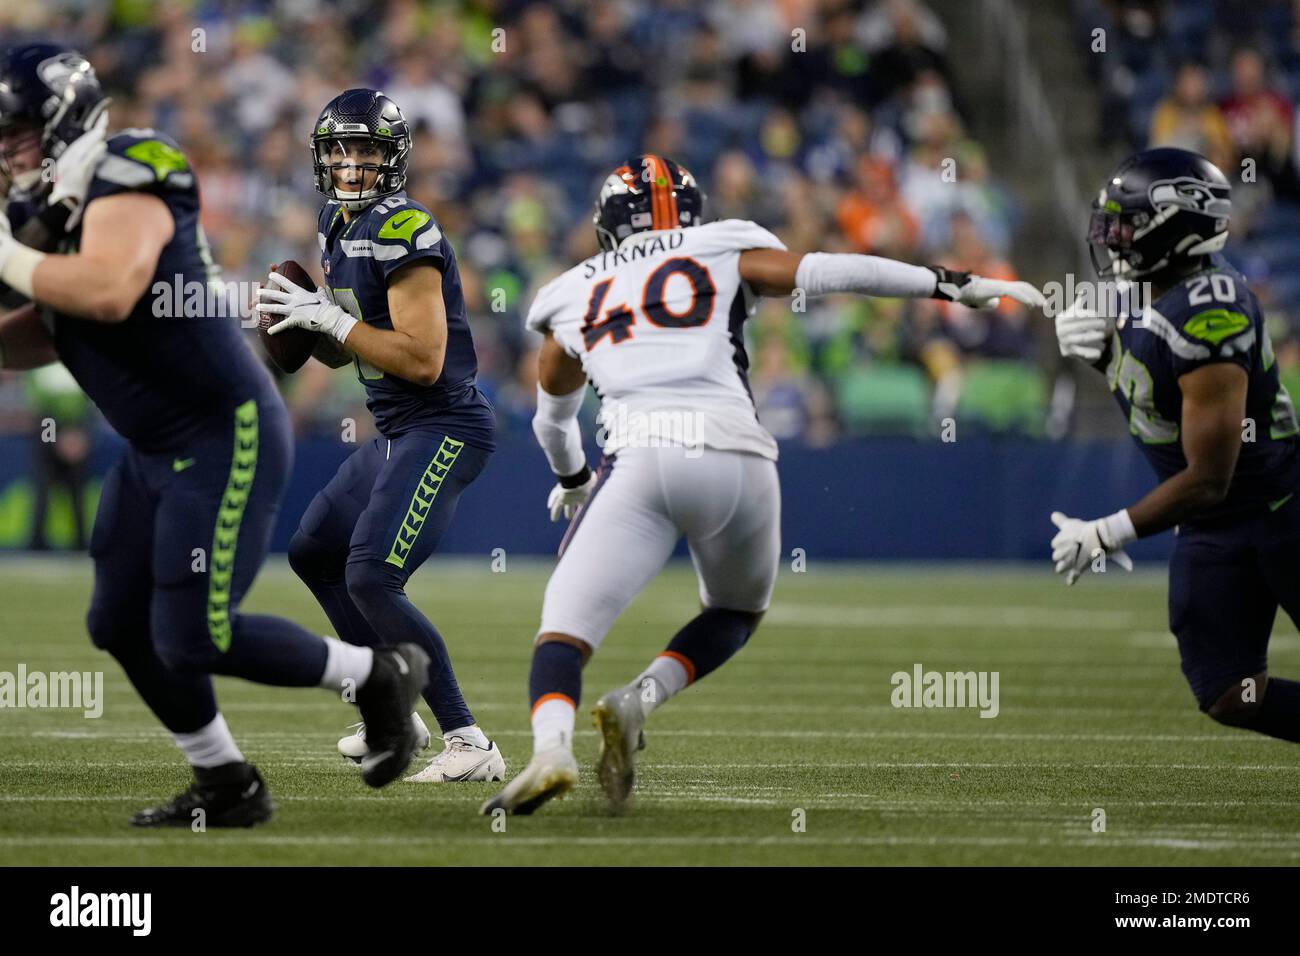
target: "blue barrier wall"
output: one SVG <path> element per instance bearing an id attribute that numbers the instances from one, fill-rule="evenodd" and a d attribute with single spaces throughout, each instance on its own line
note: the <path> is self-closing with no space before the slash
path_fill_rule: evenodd
<path id="1" fill-rule="evenodd" d="M 1054 529 L 1047 516 L 1055 508 L 1080 517 L 1097 517 L 1133 502 L 1156 482 L 1137 449 L 1129 442 L 1072 443 L 974 437 L 951 443 L 902 439 L 851 440 L 824 450 L 786 444 L 781 451 L 784 549 L 804 548 L 810 559 L 933 560 L 1046 560 Z M 466 493 L 441 551 L 484 555 L 502 547 L 510 554 L 554 554 L 563 530 L 550 522 L 543 506 L 552 481 L 544 458 L 529 434 L 506 438 L 483 474 Z M 300 442 L 293 476 L 275 535 L 274 548 L 283 551 L 302 511 L 353 448 L 327 439 Z M 16 481 L 26 481 L 31 444 L 28 439 L 0 438 L 0 496 Z M 1173 537 L 1167 533 L 1130 549 L 1135 558 L 1159 559 L 1167 555 Z M 116 455 L 121 443 L 106 437 L 96 451 L 95 465 L 102 472 Z"/>

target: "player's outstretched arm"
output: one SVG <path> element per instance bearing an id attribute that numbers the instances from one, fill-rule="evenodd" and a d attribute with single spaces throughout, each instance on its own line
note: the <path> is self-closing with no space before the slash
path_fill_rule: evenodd
<path id="1" fill-rule="evenodd" d="M 1104 518 L 1085 521 L 1054 512 L 1051 518 L 1059 530 L 1052 543 L 1056 572 L 1067 574 L 1067 583 L 1072 585 L 1091 561 L 1098 548 L 1115 558 L 1127 569 L 1132 566 L 1122 548 L 1134 540 L 1164 531 L 1223 501 L 1228 493 L 1241 447 L 1243 422 L 1247 405 L 1248 375 L 1244 368 L 1232 363 L 1221 362 L 1202 366 L 1178 377 L 1182 395 L 1181 442 L 1188 466 L 1159 485 L 1131 507 Z"/>
<path id="2" fill-rule="evenodd" d="M 159 255 L 174 233 L 174 221 L 165 203 L 157 197 L 141 193 L 119 193 L 94 200 L 86 207 L 80 250 L 72 255 L 45 254 L 17 242 L 8 234 L 7 223 L 0 235 L 0 279 L 23 295 L 63 313 L 103 322 L 123 322 L 146 292 L 157 265 Z"/>
<path id="3" fill-rule="evenodd" d="M 583 401 L 587 379 L 580 362 L 564 351 L 551 332 L 546 331 L 540 352 L 536 412 L 533 422 L 533 430 L 557 480 L 546 502 L 553 522 L 562 515 L 568 520 L 590 496 L 597 480 L 587 464 L 577 417 Z"/>
<path id="4" fill-rule="evenodd" d="M 920 267 L 881 257 L 856 254 L 810 253 L 802 255 L 784 250 L 766 248 L 746 250 L 740 254 L 739 267 L 742 279 L 761 295 L 787 295 L 800 288 L 811 296 L 838 293 L 853 293 L 883 297 L 932 298 L 958 302 L 972 308 L 992 308 L 997 306 L 1000 296 L 1006 295 L 1029 307 L 1042 308 L 1046 303 L 1042 293 L 1029 283 L 992 279 L 938 267 Z"/>

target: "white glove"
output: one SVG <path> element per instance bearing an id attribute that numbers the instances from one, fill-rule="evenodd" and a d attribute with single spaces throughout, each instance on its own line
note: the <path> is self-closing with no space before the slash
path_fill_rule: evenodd
<path id="1" fill-rule="evenodd" d="M 85 197 L 95 170 L 106 149 L 105 143 L 108 115 L 105 110 L 99 117 L 93 126 L 70 144 L 54 163 L 54 184 L 48 199 L 50 205 L 70 200 L 73 211 L 67 222 L 67 229 L 72 230 L 80 220 L 85 203 Z"/>
<path id="2" fill-rule="evenodd" d="M 1055 316 L 1055 328 L 1061 355 L 1067 357 L 1077 357 L 1091 364 L 1098 362 L 1114 329 L 1114 319 L 1101 316 L 1091 309 L 1084 308 L 1076 303 Z"/>
<path id="3" fill-rule="evenodd" d="M 1125 570 L 1132 571 L 1132 560 L 1123 549 L 1124 545 L 1136 540 L 1137 536 L 1126 509 L 1110 516 L 1089 521 L 1068 517 L 1062 512 L 1052 512 L 1051 519 L 1059 530 L 1052 540 L 1052 553 L 1056 574 L 1066 574 L 1066 585 L 1073 585 L 1094 559 L 1104 554 Z"/>
<path id="4" fill-rule="evenodd" d="M 940 267 L 931 266 L 937 277 L 934 297 L 957 302 L 973 309 L 989 309 L 998 307 L 1001 296 L 1005 295 L 1028 307 L 1042 309 L 1046 304 L 1046 299 L 1038 289 L 1028 282 L 992 279 L 973 274 L 959 272 Z"/>
<path id="5" fill-rule="evenodd" d="M 573 488 L 566 488 L 558 482 L 552 489 L 548 497 L 547 504 L 552 522 L 558 521 L 562 514 L 566 520 L 571 520 L 576 513 L 589 499 L 597 482 L 596 472 L 590 472 L 585 482 Z"/>
<path id="6" fill-rule="evenodd" d="M 259 288 L 254 312 L 287 316 L 283 320 L 267 329 L 268 333 L 274 335 L 290 328 L 298 327 L 330 335 L 343 343 L 358 321 L 332 302 L 324 290 L 310 291 L 299 286 L 278 273 L 273 272 L 268 275 L 268 285 Z"/>

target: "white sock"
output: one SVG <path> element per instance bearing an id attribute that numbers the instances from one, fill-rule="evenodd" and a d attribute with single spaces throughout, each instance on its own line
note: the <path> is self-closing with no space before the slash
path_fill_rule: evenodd
<path id="1" fill-rule="evenodd" d="M 557 747 L 572 748 L 575 719 L 575 705 L 567 696 L 559 694 L 549 694 L 542 697 L 534 707 L 531 718 L 534 737 L 534 753 Z"/>
<path id="2" fill-rule="evenodd" d="M 686 687 L 690 681 L 690 675 L 686 667 L 677 658 L 661 653 L 652 662 L 633 683 L 638 689 L 643 713 L 646 717 L 668 699 Z"/>
<path id="3" fill-rule="evenodd" d="M 472 724 L 448 732 L 441 735 L 446 739 L 457 735 L 474 746 L 486 749 L 491 743 L 478 725 Z"/>
<path id="4" fill-rule="evenodd" d="M 234 762 L 244 762 L 244 757 L 237 746 L 222 714 L 218 712 L 215 718 L 207 725 L 195 732 L 183 734 L 172 733 L 174 740 L 192 766 L 206 768 L 214 767 Z"/>
<path id="5" fill-rule="evenodd" d="M 372 648 L 353 645 L 326 635 L 324 639 L 327 649 L 327 658 L 324 672 L 319 685 L 334 690 L 342 690 L 349 689 L 354 691 L 364 685 L 370 674 L 373 662 L 373 652 Z"/>

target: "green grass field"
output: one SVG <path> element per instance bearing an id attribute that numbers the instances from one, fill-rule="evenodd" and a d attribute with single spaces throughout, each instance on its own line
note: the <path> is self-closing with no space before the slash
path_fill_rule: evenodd
<path id="1" fill-rule="evenodd" d="M 1178 669 L 1174 642 L 1165 629 L 1163 569 L 1091 580 L 1068 591 L 1043 566 L 956 568 L 811 565 L 806 573 L 783 572 L 773 609 L 749 647 L 732 663 L 667 705 L 650 722 L 635 803 L 622 817 L 605 813 L 590 772 L 575 794 L 497 832 L 476 808 L 496 785 L 394 786 L 371 792 L 333 747 L 355 712 L 324 691 L 271 689 L 219 678 L 219 700 L 244 753 L 262 769 L 280 809 L 271 824 L 249 831 L 140 832 L 125 824 L 131 811 L 185 787 L 189 773 L 112 660 L 91 648 L 82 628 L 90 585 L 89 562 L 12 559 L 0 564 L 0 670 L 103 670 L 106 704 L 99 720 L 68 710 L 0 710 L 0 861 L 9 864 L 347 864 L 1294 864 L 1300 856 L 1300 747 L 1220 727 L 1198 714 Z M 530 751 L 526 695 L 529 647 L 549 566 L 512 560 L 507 573 L 491 573 L 486 559 L 476 563 L 437 561 L 417 574 L 410 593 L 448 637 L 467 700 L 516 771 Z M 696 607 L 690 567 L 670 569 L 629 610 L 587 670 L 587 700 L 634 675 Z M 1000 715 L 982 720 L 975 710 L 893 709 L 890 675 L 920 662 L 926 669 L 1000 672 Z M 282 563 L 265 571 L 245 608 L 285 614 L 324 631 L 324 616 Z M 1273 670 L 1300 676 L 1300 639 L 1284 618 L 1274 639 Z M 576 743 L 587 767 L 597 746 L 583 708 Z M 1106 832 L 1093 832 L 1093 808 L 1105 810 Z M 806 831 L 791 829 L 800 809 Z"/>

